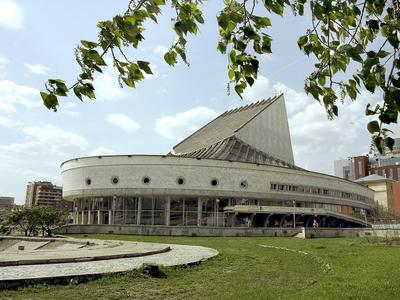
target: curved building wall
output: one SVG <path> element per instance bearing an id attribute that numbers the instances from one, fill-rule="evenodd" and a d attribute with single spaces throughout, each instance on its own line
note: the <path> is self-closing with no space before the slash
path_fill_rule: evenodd
<path id="1" fill-rule="evenodd" d="M 74 199 L 91 196 L 156 195 L 206 196 L 219 197 L 237 197 L 271 200 L 291 200 L 343 205 L 367 209 L 373 209 L 373 191 L 359 185 L 339 178 L 314 172 L 264 165 L 216 160 L 187 158 L 163 156 L 127 155 L 125 156 L 102 156 L 79 158 L 67 161 L 61 164 L 63 184 L 63 196 L 67 199 Z M 288 186 L 305 186 L 309 187 L 308 191 L 295 190 Z M 216 180 L 217 185 L 212 185 L 212 180 Z M 285 185 L 284 190 L 277 185 Z M 149 182 L 143 182 L 147 176 Z"/>

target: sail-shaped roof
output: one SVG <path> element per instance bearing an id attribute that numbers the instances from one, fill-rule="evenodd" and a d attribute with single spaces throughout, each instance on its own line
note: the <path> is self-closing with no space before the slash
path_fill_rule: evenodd
<path id="1" fill-rule="evenodd" d="M 209 158 L 277 165 L 288 167 L 295 167 L 294 163 L 289 130 L 283 94 L 271 98 L 227 111 L 216 118 L 173 147 L 172 155 L 187 157 L 205 158 Z"/>

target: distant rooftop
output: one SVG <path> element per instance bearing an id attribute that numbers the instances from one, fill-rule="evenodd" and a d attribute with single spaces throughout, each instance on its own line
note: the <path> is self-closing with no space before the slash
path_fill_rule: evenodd
<path id="1" fill-rule="evenodd" d="M 371 174 L 371 175 L 354 180 L 355 182 L 362 183 L 367 182 L 384 181 L 393 181 L 392 179 L 386 178 L 382 176 L 374 174 Z"/>

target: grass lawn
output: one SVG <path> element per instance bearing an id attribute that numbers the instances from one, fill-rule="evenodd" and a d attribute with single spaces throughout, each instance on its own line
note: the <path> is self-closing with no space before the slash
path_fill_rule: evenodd
<path id="1" fill-rule="evenodd" d="M 305 240 L 294 238 L 268 238 L 250 237 L 246 238 L 230 237 L 225 238 L 221 237 L 206 238 L 196 237 L 156 237 L 113 235 L 89 235 L 90 238 L 111 239 L 198 245 L 214 248 L 219 251 L 220 255 L 199 265 L 183 268 L 162 268 L 168 278 L 158 279 L 142 276 L 136 272 L 131 272 L 121 275 L 107 275 L 98 280 L 79 285 L 73 284 L 65 286 L 37 286 L 17 290 L 0 292 L 0 298 L 59 299 L 203 299 L 356 299 L 400 299 L 400 246 L 370 243 L 360 238 L 315 239 Z M 268 247 L 271 246 L 297 250 L 291 251 Z M 74 235 L 75 238 L 83 235 Z"/>

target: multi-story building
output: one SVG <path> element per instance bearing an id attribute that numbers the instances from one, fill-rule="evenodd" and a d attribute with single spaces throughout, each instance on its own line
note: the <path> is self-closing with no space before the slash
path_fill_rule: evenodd
<path id="1" fill-rule="evenodd" d="M 73 205 L 71 202 L 63 200 L 62 195 L 62 187 L 60 186 L 54 185 L 50 182 L 46 181 L 39 181 L 37 182 L 29 182 L 27 186 L 26 197 L 26 206 L 29 207 L 40 205 L 56 207 L 63 209 L 67 211 L 73 211 Z"/>
<path id="2" fill-rule="evenodd" d="M 0 196 L 0 211 L 7 211 L 13 209 L 15 205 L 14 202 L 14 197 L 10 197 Z"/>
<path id="3" fill-rule="evenodd" d="M 400 180 L 400 138 L 396 138 L 394 146 L 392 151 L 386 150 L 384 154 L 380 154 L 377 150 L 372 150 L 370 154 L 351 157 L 334 161 L 334 170 L 335 176 L 350 180 L 355 180 L 374 174 L 397 181 Z"/>
<path id="4" fill-rule="evenodd" d="M 355 181 L 364 186 L 374 190 L 374 199 L 376 204 L 376 208 L 377 216 L 387 216 L 385 215 L 394 216 L 400 216 L 400 212 L 399 208 L 400 201 L 395 201 L 400 199 L 395 198 L 396 195 L 393 192 L 396 183 L 394 180 L 387 178 L 374 174 L 355 180 Z"/>
<path id="5" fill-rule="evenodd" d="M 367 155 L 356 156 L 334 161 L 334 168 L 335 176 L 341 177 L 345 179 L 354 181 L 374 190 L 374 198 L 377 210 L 380 215 L 385 214 L 400 217 L 400 138 L 396 138 L 393 150 L 385 149 L 385 152 L 381 155 L 375 148 Z"/>

